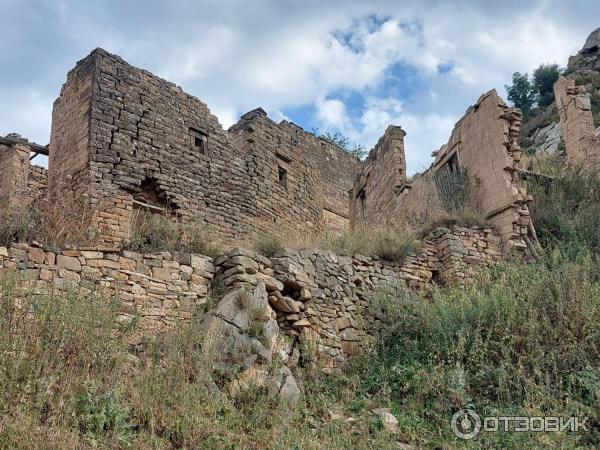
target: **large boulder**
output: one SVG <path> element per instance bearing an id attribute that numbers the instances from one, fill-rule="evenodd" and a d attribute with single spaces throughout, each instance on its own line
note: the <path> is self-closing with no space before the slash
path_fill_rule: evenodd
<path id="1" fill-rule="evenodd" d="M 600 27 L 591 33 L 587 39 L 585 44 L 578 54 L 570 57 L 568 64 L 568 69 L 571 71 L 600 70 Z"/>
<path id="2" fill-rule="evenodd" d="M 274 394 L 278 394 L 284 402 L 291 405 L 297 402 L 301 393 L 296 380 L 288 366 L 272 364 L 275 354 L 282 361 L 293 367 L 297 359 L 293 347 L 280 332 L 276 319 L 276 314 L 269 303 L 267 291 L 264 281 L 260 281 L 252 291 L 245 288 L 236 289 L 225 295 L 213 311 L 208 314 L 202 325 L 205 331 L 204 349 L 212 358 L 214 367 L 227 379 L 229 395 L 235 396 L 252 386 L 264 387 Z"/>

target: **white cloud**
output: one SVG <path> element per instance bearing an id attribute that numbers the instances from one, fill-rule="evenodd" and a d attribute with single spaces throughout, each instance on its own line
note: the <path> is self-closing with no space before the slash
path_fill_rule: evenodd
<path id="1" fill-rule="evenodd" d="M 286 108 L 312 104 L 315 108 L 314 126 L 337 128 L 355 141 L 371 146 L 391 122 L 407 130 L 406 145 L 408 162 L 412 172 L 427 164 L 429 153 L 447 140 L 453 124 L 483 92 L 495 87 L 501 94 L 513 71 L 531 72 L 540 62 L 566 63 L 567 57 L 579 49 L 600 15 L 599 2 L 546 0 L 492 2 L 481 0 L 466 2 L 373 0 L 369 2 L 349 1 L 241 1 L 147 0 L 144 7 L 114 0 L 93 3 L 70 0 L 5 0 L 3 39 L 0 43 L 0 58 L 4 63 L 0 79 L 0 135 L 14 130 L 43 143 L 49 140 L 51 106 L 70 67 L 98 45 L 183 86 L 186 91 L 204 100 L 227 128 L 245 111 L 261 106 L 277 120 L 285 119 Z M 382 90 L 383 81 L 389 81 L 389 69 L 399 62 L 415 68 L 414 79 L 396 78 L 391 89 Z M 338 93 L 343 90 L 355 92 L 366 99 L 362 109 L 351 108 Z M 449 68 L 440 74 L 440 66 Z"/>
<path id="2" fill-rule="evenodd" d="M 346 113 L 346 108 L 344 103 L 337 99 L 333 99 L 329 100 L 321 100 L 317 101 L 317 118 L 327 127 L 335 127 L 340 128 L 346 126 L 346 123 L 349 119 Z"/>

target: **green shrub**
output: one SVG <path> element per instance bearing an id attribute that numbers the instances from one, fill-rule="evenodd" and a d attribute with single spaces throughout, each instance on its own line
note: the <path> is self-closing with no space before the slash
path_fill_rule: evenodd
<path id="1" fill-rule="evenodd" d="M 600 445 L 600 432 L 596 425 L 600 419 L 597 406 L 600 399 L 600 301 L 600 262 L 582 252 L 574 259 L 554 250 L 541 262 L 502 265 L 482 273 L 475 283 L 466 288 L 436 289 L 430 302 L 400 289 L 379 295 L 385 298 L 375 302 L 380 313 L 387 322 L 372 353 L 355 358 L 345 373 L 309 382 L 310 408 L 329 408 L 342 403 L 348 412 L 354 414 L 381 406 L 390 407 L 400 422 L 400 441 L 407 441 L 418 448 L 454 448 L 465 444 L 469 448 L 596 448 Z M 455 438 L 450 429 L 450 420 L 455 411 L 470 406 L 482 415 L 506 415 L 517 416 L 548 415 L 588 417 L 589 433 L 481 433 L 474 441 L 464 442 Z"/>
<path id="2" fill-rule="evenodd" d="M 97 387 L 92 384 L 88 383 L 84 393 L 77 399 L 77 420 L 81 433 L 87 438 L 91 440 L 101 439 L 106 435 L 112 435 L 116 441 L 122 444 L 128 444 L 132 438 L 133 430 L 133 426 L 130 420 L 128 408 L 121 403 L 117 394 L 114 390 L 110 390 L 102 394 L 97 393 Z"/>
<path id="3" fill-rule="evenodd" d="M 267 335 L 267 331 L 264 323 L 255 321 L 251 323 L 249 328 L 247 332 L 249 336 L 256 339 L 267 348 L 270 346 Z"/>
<path id="4" fill-rule="evenodd" d="M 530 208 L 532 217 L 539 239 L 544 246 L 559 246 L 568 247 L 576 244 L 586 247 L 595 254 L 600 254 L 600 199 L 600 174 L 585 169 L 568 171 L 557 175 L 552 181 L 540 179 L 533 179 L 528 185 L 528 190 L 532 194 L 534 201 Z"/>
<path id="5" fill-rule="evenodd" d="M 266 235 L 258 237 L 254 242 L 253 245 L 254 250 L 264 256 L 269 258 L 273 257 L 284 250 L 284 246 L 282 237 L 275 235 Z"/>

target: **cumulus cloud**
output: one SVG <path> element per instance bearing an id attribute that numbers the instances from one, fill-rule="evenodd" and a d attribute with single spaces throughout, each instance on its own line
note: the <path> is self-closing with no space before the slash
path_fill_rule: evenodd
<path id="1" fill-rule="evenodd" d="M 177 83 L 207 103 L 226 128 L 245 112 L 261 105 L 275 120 L 292 120 L 302 126 L 341 132 L 370 148 L 391 122 L 407 130 L 406 145 L 409 170 L 415 172 L 428 164 L 430 152 L 446 141 L 454 123 L 481 93 L 495 87 L 500 92 L 513 71 L 531 71 L 541 62 L 565 63 L 568 56 L 580 48 L 600 13 L 600 3 L 582 0 L 565 3 L 558 0 L 506 1 L 502 2 L 433 0 L 397 2 L 393 0 L 353 1 L 241 1 L 145 0 L 143 9 L 138 2 L 55 0 L 3 0 L 3 38 L 0 42 L 0 106 L 0 135 L 14 130 L 44 144 L 49 138 L 51 105 L 73 64 L 99 45 L 135 64 Z"/>

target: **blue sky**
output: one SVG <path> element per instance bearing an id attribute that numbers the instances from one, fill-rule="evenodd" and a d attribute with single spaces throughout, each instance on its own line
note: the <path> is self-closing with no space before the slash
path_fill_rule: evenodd
<path id="1" fill-rule="evenodd" d="M 502 96 L 513 71 L 530 72 L 542 62 L 566 64 L 567 58 L 581 48 L 588 34 L 600 25 L 600 1 L 423 1 L 374 0 L 368 1 L 248 0 L 97 0 L 93 2 L 70 0 L 0 0 L 3 27 L 0 43 L 0 136 L 15 131 L 43 145 L 49 141 L 52 105 L 69 70 L 95 47 L 103 48 L 182 86 L 185 90 L 206 102 L 225 128 L 232 124 L 245 112 L 261 105 L 274 120 L 289 119 L 309 130 L 340 131 L 356 142 L 371 148 L 390 123 L 402 126 L 408 133 L 405 140 L 409 173 L 421 170 L 430 164 L 430 153 L 445 143 L 455 122 L 482 93 L 495 87 Z"/>

